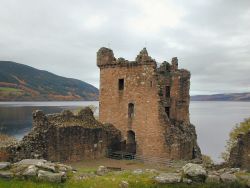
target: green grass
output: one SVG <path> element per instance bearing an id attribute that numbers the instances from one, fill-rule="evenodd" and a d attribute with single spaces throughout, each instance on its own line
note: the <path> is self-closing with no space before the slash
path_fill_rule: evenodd
<path id="1" fill-rule="evenodd" d="M 75 179 L 74 177 L 69 180 L 65 183 L 60 184 L 56 184 L 40 182 L 34 182 L 26 180 L 0 180 L 0 187 L 3 188 L 91 188 L 119 188 L 119 185 L 122 180 L 129 182 L 129 187 L 132 188 L 241 188 L 245 187 L 238 183 L 228 185 L 222 184 L 193 184 L 189 185 L 185 184 L 167 185 L 160 185 L 155 183 L 151 178 L 153 174 L 148 173 L 140 175 L 135 175 L 130 172 L 125 172 L 120 174 L 110 173 L 104 176 L 93 177 L 88 179 L 83 180 Z"/>
<path id="2" fill-rule="evenodd" d="M 60 184 L 44 183 L 40 182 L 36 182 L 20 180 L 1 180 L 0 178 L 0 187 L 3 188 L 62 188 L 66 185 Z"/>
<path id="3" fill-rule="evenodd" d="M 22 90 L 14 88 L 4 87 L 0 87 L 0 92 L 22 92 Z"/>
<path id="4" fill-rule="evenodd" d="M 119 188 L 119 184 L 115 183 L 112 182 L 104 179 L 100 180 L 96 179 L 98 180 L 92 181 L 85 180 L 83 181 L 74 181 L 76 182 L 71 181 L 67 183 L 61 184 L 44 183 L 40 182 L 36 182 L 17 180 L 10 180 L 12 181 L 4 180 L 0 180 L 0 187 L 3 188 L 91 188 Z M 223 184 L 195 184 L 189 185 L 185 184 L 167 185 L 159 185 L 150 183 L 140 182 L 130 182 L 129 180 L 130 186 L 128 187 L 133 188 L 244 188 L 244 186 L 236 183 L 234 184 Z"/>

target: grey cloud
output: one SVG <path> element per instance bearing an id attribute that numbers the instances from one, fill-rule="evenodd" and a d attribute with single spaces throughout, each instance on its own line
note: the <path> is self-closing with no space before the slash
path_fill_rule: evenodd
<path id="1" fill-rule="evenodd" d="M 155 16 L 161 20 L 155 20 L 154 30 L 149 27 L 144 29 L 139 25 L 131 26 L 133 21 L 137 19 L 135 23 L 146 22 L 149 17 L 144 17 L 145 11 L 142 2 L 151 3 L 156 1 L 147 0 L 129 0 L 125 1 L 117 0 L 102 1 L 98 0 L 89 1 L 85 0 L 21 0 L 0 0 L 0 60 L 11 60 L 53 72 L 60 75 L 84 80 L 98 87 L 99 83 L 99 71 L 95 63 L 97 49 L 103 46 L 111 47 L 114 51 L 116 58 L 121 56 L 131 60 L 135 58 L 141 48 L 146 45 L 151 56 L 161 63 L 164 59 L 170 61 L 173 56 L 178 56 L 180 67 L 190 69 L 192 76 L 191 94 L 250 91 L 249 77 L 250 63 L 250 37 L 248 33 L 250 29 L 250 0 L 215 0 L 211 1 L 199 0 L 186 1 L 180 0 L 157 1 L 161 6 L 163 10 L 169 11 L 167 2 L 177 10 L 176 17 L 178 24 L 169 26 L 162 22 L 168 14 L 160 14 Z M 151 14 L 158 14 L 157 11 Z M 150 9 L 145 12 L 150 13 Z"/>

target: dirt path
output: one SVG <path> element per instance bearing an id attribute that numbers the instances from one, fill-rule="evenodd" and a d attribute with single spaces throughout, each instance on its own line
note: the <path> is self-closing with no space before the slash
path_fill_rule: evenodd
<path id="1" fill-rule="evenodd" d="M 90 169 L 97 169 L 99 165 L 100 166 L 113 167 L 120 168 L 124 170 L 143 169 L 149 169 L 166 170 L 170 168 L 168 166 L 151 164 L 145 164 L 140 162 L 129 160 L 117 160 L 106 158 L 101 158 L 103 159 L 93 160 L 87 160 L 76 162 L 69 163 L 73 168 L 78 169 L 83 169 L 81 168 Z"/>

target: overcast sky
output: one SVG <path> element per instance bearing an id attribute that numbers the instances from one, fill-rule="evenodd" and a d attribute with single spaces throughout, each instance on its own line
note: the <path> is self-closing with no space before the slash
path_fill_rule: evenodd
<path id="1" fill-rule="evenodd" d="M 99 87 L 99 70 L 96 65 L 96 51 L 103 46 L 112 48 L 116 57 L 123 57 L 130 60 L 134 60 L 139 51 L 146 46 L 150 55 L 159 62 L 165 60 L 170 61 L 172 57 L 177 56 L 179 60 L 179 67 L 189 69 L 192 75 L 191 82 L 191 94 L 207 94 L 229 92 L 243 92 L 250 91 L 250 0 L 125 0 L 36 0 L 0 0 L 0 60 L 11 60 L 63 76 L 75 78 L 85 81 Z"/>

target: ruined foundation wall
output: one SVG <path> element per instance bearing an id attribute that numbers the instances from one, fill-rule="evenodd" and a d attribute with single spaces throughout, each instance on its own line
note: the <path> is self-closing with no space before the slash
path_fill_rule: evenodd
<path id="1" fill-rule="evenodd" d="M 21 140 L 18 144 L 10 146 L 7 149 L 10 161 L 16 161 L 27 158 L 41 158 L 52 161 L 77 161 L 85 159 L 94 159 L 104 157 L 108 148 L 113 147 L 120 142 L 120 131 L 119 131 L 111 125 L 104 125 L 94 119 L 92 111 L 88 108 L 83 109 L 85 110 L 80 111 L 78 115 L 74 115 L 69 111 L 65 111 L 61 114 L 46 115 L 41 111 L 36 111 L 33 115 L 33 130 Z"/>

